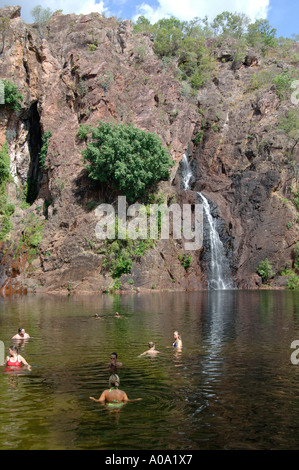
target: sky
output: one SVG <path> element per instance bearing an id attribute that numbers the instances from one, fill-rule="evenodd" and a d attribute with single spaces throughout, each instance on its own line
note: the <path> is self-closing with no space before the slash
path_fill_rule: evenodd
<path id="1" fill-rule="evenodd" d="M 194 19 L 196 17 L 203 18 L 207 15 L 210 21 L 218 14 L 227 11 L 234 13 L 244 13 L 250 17 L 252 21 L 262 18 L 268 20 L 271 26 L 276 28 L 278 36 L 290 37 L 294 34 L 299 34 L 298 20 L 299 16 L 299 4 L 298 0 L 29 0 L 0 0 L 0 7 L 11 5 L 20 5 L 22 8 L 21 18 L 27 23 L 33 23 L 31 12 L 34 7 L 39 5 L 52 11 L 63 10 L 63 14 L 73 13 L 80 14 L 86 14 L 92 12 L 104 13 L 106 17 L 113 16 L 123 19 L 132 19 L 134 22 L 141 14 L 146 17 L 153 23 L 162 18 L 173 16 L 182 21 Z"/>

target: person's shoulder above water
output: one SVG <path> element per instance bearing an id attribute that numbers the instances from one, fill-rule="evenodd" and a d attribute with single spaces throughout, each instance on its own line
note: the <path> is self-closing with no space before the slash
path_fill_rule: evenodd
<path id="1" fill-rule="evenodd" d="M 148 343 L 149 349 L 138 356 L 139 357 L 143 356 L 147 354 L 151 356 L 155 356 L 155 355 L 160 353 L 161 352 L 155 349 L 155 344 L 154 342 L 150 342 Z"/>
<path id="2" fill-rule="evenodd" d="M 31 336 L 27 333 L 26 333 L 24 328 L 19 328 L 18 331 L 18 333 L 11 338 L 14 339 L 29 339 L 30 337 Z"/>
<path id="3" fill-rule="evenodd" d="M 109 385 L 110 389 L 107 389 L 103 391 L 99 399 L 95 399 L 94 397 L 88 397 L 92 400 L 96 402 L 114 404 L 124 403 L 128 402 L 141 400 L 141 398 L 135 399 L 129 399 L 125 391 L 117 389 L 119 388 L 120 382 L 119 376 L 116 374 L 112 374 L 109 379 Z"/>
<path id="4" fill-rule="evenodd" d="M 31 370 L 31 367 L 27 362 L 22 356 L 18 354 L 18 349 L 15 345 L 11 345 L 9 349 L 9 354 L 6 358 L 5 363 L 7 366 L 14 367 L 21 367 L 22 365 L 26 366 L 29 371 Z"/>
<path id="5" fill-rule="evenodd" d="M 172 345 L 177 348 L 182 348 L 182 341 L 181 336 L 178 331 L 174 331 L 174 341 Z"/>
<path id="6" fill-rule="evenodd" d="M 110 356 L 110 361 L 109 365 L 111 369 L 114 369 L 118 367 L 122 367 L 124 363 L 117 361 L 117 358 L 118 356 L 116 352 L 112 352 Z"/>

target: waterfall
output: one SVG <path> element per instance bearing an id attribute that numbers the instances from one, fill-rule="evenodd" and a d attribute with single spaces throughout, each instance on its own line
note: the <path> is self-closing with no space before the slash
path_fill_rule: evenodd
<path id="1" fill-rule="evenodd" d="M 231 273 L 228 261 L 225 255 L 225 251 L 216 228 L 215 220 L 212 215 L 208 201 L 199 191 L 198 194 L 201 198 L 203 202 L 203 207 L 207 222 L 208 235 L 210 244 L 211 261 L 208 269 L 209 289 L 222 290 L 229 289 L 233 289 L 233 283 L 231 279 Z M 190 180 L 192 179 L 193 175 L 188 159 L 188 153 L 185 152 L 181 161 L 181 167 L 182 185 L 184 190 L 190 190 Z"/>
<path id="2" fill-rule="evenodd" d="M 182 177 L 183 189 L 185 190 L 189 190 L 190 188 L 190 181 L 193 175 L 188 159 L 188 155 L 187 152 L 185 152 L 182 158 L 181 164 L 182 168 Z"/>
<path id="3" fill-rule="evenodd" d="M 206 217 L 208 223 L 209 233 L 211 260 L 209 268 L 209 288 L 219 290 L 232 289 L 233 285 L 230 272 L 229 264 L 226 258 L 223 245 L 221 241 L 215 225 L 215 220 L 212 215 L 209 204 L 206 198 L 199 192 L 198 193 L 201 198 L 203 202 L 203 206 Z"/>

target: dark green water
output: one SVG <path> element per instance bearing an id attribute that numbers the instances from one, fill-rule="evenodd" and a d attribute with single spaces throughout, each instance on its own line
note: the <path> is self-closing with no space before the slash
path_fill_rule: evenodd
<path id="1" fill-rule="evenodd" d="M 293 365 L 290 360 L 292 342 L 299 339 L 299 293 L 276 291 L 223 291 L 191 293 L 157 293 L 76 298 L 27 297 L 0 300 L 0 337 L 7 351 L 19 326 L 24 327 L 33 338 L 20 346 L 20 352 L 32 366 L 32 371 L 6 372 L 4 367 L 0 367 L 0 449 L 42 449 L 157 450 L 240 449 L 299 449 L 299 365 Z M 143 401 L 125 404 L 121 409 L 113 410 L 89 400 L 89 396 L 99 397 L 102 391 L 108 387 L 109 369 L 107 365 L 110 355 L 115 350 L 124 366 L 118 370 L 122 388 L 131 399 L 141 397 Z M 139 357 L 152 339 L 160 353 L 157 358 Z M 180 330 L 183 341 L 183 349 L 181 353 L 170 347 L 175 329 Z M 99 321 L 91 317 L 96 313 L 103 317 Z M 113 317 L 116 310 L 121 314 L 120 320 Z"/>

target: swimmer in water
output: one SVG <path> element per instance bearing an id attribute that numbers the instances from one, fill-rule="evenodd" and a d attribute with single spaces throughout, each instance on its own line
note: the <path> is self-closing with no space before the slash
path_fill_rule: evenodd
<path id="1" fill-rule="evenodd" d="M 156 354 L 161 353 L 155 349 L 155 343 L 153 342 L 149 342 L 148 345 L 150 349 L 139 355 L 138 357 L 141 357 L 147 354 L 151 356 L 155 356 Z"/>
<path id="2" fill-rule="evenodd" d="M 117 312 L 116 311 L 114 317 L 119 318 L 120 318 L 120 314 Z"/>
<path id="3" fill-rule="evenodd" d="M 182 341 L 181 337 L 178 332 L 179 331 L 174 331 L 174 341 L 172 345 L 174 347 L 178 349 L 179 351 L 182 347 Z"/>
<path id="4" fill-rule="evenodd" d="M 123 363 L 117 361 L 117 357 L 118 357 L 116 352 L 113 352 L 110 356 L 110 361 L 109 365 L 110 369 L 114 369 L 113 370 L 117 369 L 117 367 L 122 367 L 123 365 Z"/>
<path id="5" fill-rule="evenodd" d="M 112 374 L 109 379 L 109 389 L 103 391 L 99 399 L 95 399 L 94 397 L 88 397 L 92 400 L 96 402 L 111 404 L 119 404 L 129 402 L 143 400 L 140 398 L 133 400 L 129 399 L 126 393 L 118 388 L 120 384 L 120 380 L 118 374 Z"/>
<path id="6" fill-rule="evenodd" d="M 16 339 L 20 340 L 25 339 L 29 339 L 30 337 L 28 333 L 26 333 L 24 328 L 19 328 L 18 331 L 18 333 L 12 337 L 12 339 Z"/>
<path id="7" fill-rule="evenodd" d="M 15 345 L 11 345 L 9 349 L 9 356 L 6 357 L 6 362 L 4 363 L 8 366 L 13 367 L 19 367 L 23 365 L 27 367 L 30 372 L 31 368 L 31 367 L 27 362 L 22 356 L 18 354 L 18 350 L 16 346 Z"/>

